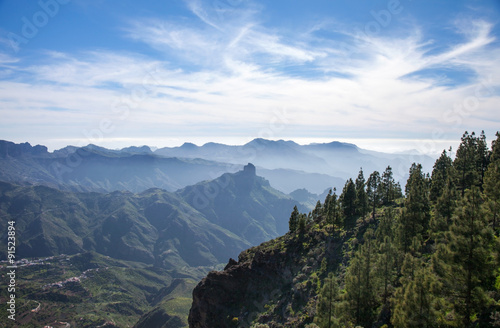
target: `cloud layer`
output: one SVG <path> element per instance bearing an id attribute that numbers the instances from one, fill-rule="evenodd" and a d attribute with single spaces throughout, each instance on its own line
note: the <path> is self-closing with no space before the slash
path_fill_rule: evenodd
<path id="1" fill-rule="evenodd" d="M 292 29 L 271 28 L 260 18 L 263 8 L 256 5 L 229 6 L 218 8 L 201 1 L 192 0 L 186 3 L 193 19 L 148 17 L 128 19 L 121 28 L 123 37 L 136 44 L 151 49 L 148 53 L 103 49 L 70 53 L 50 51 L 27 63 L 25 58 L 0 53 L 0 126 L 6 137 L 19 138 L 36 135 L 43 139 L 79 140 L 83 143 L 102 141 L 106 138 L 182 140 L 228 138 L 250 139 L 260 136 L 278 138 L 343 138 L 454 139 L 465 130 L 484 129 L 491 134 L 498 129 L 500 118 L 498 114 L 500 75 L 500 48 L 493 32 L 493 23 L 477 17 L 472 20 L 453 20 L 449 23 L 457 42 L 452 43 L 431 39 L 417 22 L 395 35 L 368 33 L 329 20 L 304 22 Z"/>

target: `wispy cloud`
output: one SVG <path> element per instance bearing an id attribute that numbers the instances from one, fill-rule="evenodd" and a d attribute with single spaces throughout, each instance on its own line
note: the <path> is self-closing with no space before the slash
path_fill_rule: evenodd
<path id="1" fill-rule="evenodd" d="M 258 7 L 232 6 L 218 8 L 199 1 L 187 1 L 188 8 L 199 21 L 168 21 L 152 18 L 130 21 L 124 30 L 127 37 L 150 47 L 159 53 L 158 57 L 104 50 L 72 54 L 56 52 L 45 53 L 38 63 L 26 66 L 19 59 L 0 54 L 0 66 L 8 64 L 16 78 L 3 78 L 0 82 L 0 111 L 3 129 L 17 121 L 55 125 L 63 115 L 66 123 L 82 130 L 106 117 L 119 122 L 114 137 L 124 137 L 124 134 L 178 136 L 181 132 L 188 136 L 215 136 L 222 131 L 230 135 L 244 134 L 252 137 L 273 121 L 272 112 L 285 108 L 287 129 L 275 132 L 285 136 L 306 134 L 328 136 L 387 137 L 387 131 L 396 134 L 427 138 L 445 125 L 462 133 L 466 126 L 458 120 L 469 118 L 468 122 L 486 129 L 495 129 L 498 122 L 492 121 L 500 99 L 492 88 L 500 86 L 498 62 L 500 49 L 495 46 L 491 23 L 481 20 L 471 21 L 467 28 L 455 21 L 455 28 L 464 41 L 441 51 L 433 51 L 433 44 L 416 25 L 405 37 L 394 38 L 350 34 L 348 30 L 339 31 L 348 47 L 338 47 L 340 43 L 316 33 L 330 24 L 317 22 L 314 28 L 303 29 L 293 37 L 277 28 L 269 28 L 257 18 Z M 444 85 L 439 78 L 417 76 L 422 70 L 444 68 L 470 69 L 475 74 L 469 81 L 452 87 Z M 457 110 L 457 104 L 471 98 L 481 104 L 473 110 Z M 116 109 L 117 102 L 131 110 L 126 119 L 121 119 Z M 54 112 L 51 108 L 67 109 L 63 112 Z"/>
<path id="2" fill-rule="evenodd" d="M 491 23 L 482 20 L 468 21 L 460 20 L 455 23 L 458 32 L 466 37 L 466 42 L 455 46 L 445 52 L 435 56 L 430 57 L 427 62 L 428 66 L 435 65 L 461 65 L 465 64 L 465 58 L 477 59 L 477 56 L 481 56 L 485 47 L 495 41 L 495 38 L 490 34 L 493 26 Z M 471 61 L 468 66 L 474 66 Z M 493 58 L 487 58 L 491 60 Z"/>
<path id="3" fill-rule="evenodd" d="M 140 79 L 150 68 L 159 64 L 158 60 L 149 59 L 137 54 L 130 54 L 118 53 L 107 51 L 89 51 L 79 54 L 69 54 L 58 52 L 47 52 L 41 61 L 34 65 L 27 66 L 20 68 L 20 72 L 29 74 L 29 79 L 33 79 L 42 83 L 46 82 L 69 85 L 74 85 L 94 87 L 105 87 L 109 82 L 121 86 L 126 86 L 140 83 Z"/>
<path id="4" fill-rule="evenodd" d="M 7 64 L 11 64 L 15 63 L 19 61 L 19 59 L 12 56 L 4 53 L 0 53 L 0 66 L 4 66 Z"/>
<path id="5" fill-rule="evenodd" d="M 237 61 L 262 66 L 287 62 L 295 64 L 300 63 L 311 62 L 318 58 L 325 57 L 326 53 L 320 50 L 313 49 L 306 43 L 285 37 L 277 32 L 268 30 L 261 26 L 256 16 L 258 12 L 254 6 L 248 7 L 233 7 L 228 4 L 222 7 L 216 3 L 210 4 L 195 0 L 186 1 L 192 12 L 203 24 L 194 24 L 190 22 L 170 22 L 154 19 L 148 19 L 131 22 L 130 26 L 126 30 L 129 37 L 137 41 L 145 43 L 158 50 L 171 54 L 188 63 L 199 65 L 211 65 L 211 69 L 225 69 L 223 65 Z"/>

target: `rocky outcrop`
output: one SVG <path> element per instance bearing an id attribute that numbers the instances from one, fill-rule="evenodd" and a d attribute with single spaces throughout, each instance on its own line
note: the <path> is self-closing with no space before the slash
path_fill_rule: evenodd
<path id="1" fill-rule="evenodd" d="M 252 163 L 248 163 L 245 167 L 244 165 L 244 171 L 247 175 L 252 176 L 256 176 L 256 168 Z"/>
<path id="2" fill-rule="evenodd" d="M 41 155 L 48 155 L 48 151 L 47 147 L 39 145 L 33 146 L 26 142 L 26 143 L 17 144 L 8 141 L 0 140 L 0 158 L 15 157 L 20 157 L 24 155 L 40 156 Z"/>
<path id="3" fill-rule="evenodd" d="M 292 209 L 296 204 L 300 210 L 306 209 L 288 196 L 273 189 L 267 180 L 256 175 L 255 166 L 249 163 L 244 169 L 233 174 L 227 173 L 212 181 L 205 181 L 182 189 L 177 192 L 187 203 L 201 213 L 211 222 L 247 240 L 252 245 L 257 245 L 263 242 L 284 234 L 288 229 L 288 219 Z"/>
<path id="4" fill-rule="evenodd" d="M 328 268 L 336 267 L 342 258 L 342 243 L 338 236 L 325 228 L 317 229 L 311 225 L 304 234 L 290 234 L 262 244 L 241 253 L 237 262 L 231 259 L 223 272 L 210 272 L 193 291 L 193 302 L 189 317 L 190 328 L 203 328 L 248 327 L 257 322 L 267 324 L 271 327 L 301 327 L 305 324 L 311 322 L 315 311 L 316 293 L 318 281 L 323 278 Z M 298 312 L 302 313 L 301 317 L 293 314 Z"/>

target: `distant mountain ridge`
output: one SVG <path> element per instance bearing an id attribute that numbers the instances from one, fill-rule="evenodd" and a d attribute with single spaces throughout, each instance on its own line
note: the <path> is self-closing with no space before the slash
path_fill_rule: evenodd
<path id="1" fill-rule="evenodd" d="M 359 148 L 353 144 L 335 141 L 328 143 L 314 143 L 306 145 L 300 145 L 292 141 L 279 140 L 275 141 L 258 138 L 240 146 L 230 146 L 222 144 L 208 143 L 202 146 L 198 146 L 191 144 L 185 144 L 179 147 L 167 147 L 156 150 L 155 154 L 185 158 L 198 158 L 236 164 L 251 162 L 258 166 L 268 170 L 291 170 L 308 174 L 320 174 L 325 178 L 336 179 L 331 187 L 342 188 L 347 179 L 357 175 L 361 166 L 366 173 L 376 171 L 383 172 L 389 164 L 393 169 L 396 179 L 402 183 L 406 181 L 408 168 L 412 163 L 417 161 L 430 171 L 435 159 L 425 155 L 419 155 L 417 160 L 415 153 L 401 153 L 395 154 L 370 151 Z M 326 190 L 318 180 L 314 187 L 310 186 L 308 190 L 318 194 Z M 278 180 L 280 184 L 285 185 L 283 178 Z M 287 193 L 305 186 L 301 186 L 292 190 L 286 190 Z"/>
<path id="2" fill-rule="evenodd" d="M 16 144 L 6 141 L 0 141 L 0 180 L 21 184 L 42 184 L 68 191 L 84 191 L 111 192 L 117 190 L 127 190 L 133 192 L 141 192 L 150 188 L 161 188 L 170 191 L 175 191 L 204 180 L 211 180 L 225 173 L 234 173 L 243 165 L 250 162 L 259 168 L 260 175 L 269 180 L 272 186 L 285 193 L 289 193 L 304 188 L 315 194 L 322 194 L 327 189 L 335 187 L 340 191 L 348 177 L 356 176 L 361 166 L 365 172 L 370 173 L 376 170 L 382 172 L 389 164 L 392 168 L 397 181 L 404 182 L 407 177 L 407 169 L 416 159 L 414 154 L 389 154 L 363 150 L 352 144 L 337 142 L 318 144 L 300 145 L 292 141 L 279 140 L 275 141 L 258 138 L 240 146 L 232 146 L 215 143 L 208 143 L 202 146 L 186 143 L 179 147 L 161 148 L 153 151 L 148 146 L 124 148 L 120 150 L 112 150 L 93 145 L 82 147 L 68 146 L 50 153 L 45 146 L 32 146 L 28 143 Z M 419 156 L 417 161 L 430 170 L 434 160 L 427 156 Z"/>
<path id="3" fill-rule="evenodd" d="M 235 172 L 239 167 L 198 159 L 166 158 L 152 153 L 148 147 L 130 147 L 119 151 L 111 150 L 93 145 L 80 148 L 69 146 L 51 153 L 43 146 L 32 146 L 27 143 L 17 144 L 5 141 L 0 141 L 0 180 L 18 184 L 40 184 L 70 191 L 85 191 L 110 192 L 118 190 L 124 190 L 134 192 L 141 192 L 150 188 L 161 188 L 169 191 L 173 191 L 204 180 L 212 179 L 226 172 Z"/>

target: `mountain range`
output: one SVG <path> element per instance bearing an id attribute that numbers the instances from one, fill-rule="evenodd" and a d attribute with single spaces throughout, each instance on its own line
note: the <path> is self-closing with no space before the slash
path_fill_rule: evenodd
<path id="1" fill-rule="evenodd" d="M 0 141 L 0 180 L 19 184 L 32 183 L 41 184 L 71 191 L 86 191 L 109 192 L 120 190 L 140 192 L 150 188 L 161 188 L 171 192 L 205 180 L 212 180 L 226 173 L 234 173 L 250 161 L 259 168 L 259 175 L 267 179 L 274 188 L 288 194 L 298 189 L 305 189 L 322 199 L 325 191 L 333 187 L 340 191 L 348 178 L 356 176 L 360 168 L 369 173 L 376 170 L 382 172 L 389 164 L 393 169 L 395 179 L 402 183 L 406 180 L 408 167 L 415 161 L 422 163 L 424 168 L 431 169 L 434 160 L 428 156 L 407 154 L 389 154 L 363 150 L 352 144 L 336 142 L 320 144 L 300 145 L 292 141 L 256 139 L 242 146 L 235 146 L 213 143 L 208 143 L 202 146 L 186 143 L 179 147 L 157 149 L 153 152 L 149 147 L 130 147 L 119 150 L 112 150 L 92 145 L 81 147 L 70 146 L 51 152 L 44 146 L 32 146 L 28 143 L 18 144 L 7 141 Z"/>
<path id="2" fill-rule="evenodd" d="M 195 283 L 210 270 L 247 248 L 286 233 L 291 209 L 296 205 L 305 210 L 298 202 L 270 186 L 268 181 L 258 176 L 255 166 L 249 164 L 236 173 L 226 173 L 216 179 L 197 183 L 179 190 L 175 194 L 155 187 L 137 194 L 126 191 L 115 191 L 111 193 L 83 192 L 73 192 L 40 185 L 23 186 L 0 181 L 0 231 L 7 233 L 7 222 L 14 221 L 17 235 L 16 257 L 37 259 L 62 255 L 95 254 L 90 257 L 102 264 L 102 257 L 111 258 L 118 267 L 125 265 L 118 261 L 127 261 L 127 266 L 138 267 L 155 272 L 162 272 L 164 283 L 170 281 L 167 286 L 150 288 L 147 295 L 141 296 L 152 300 L 138 304 L 132 312 L 117 304 L 114 311 L 122 317 L 139 319 L 142 314 L 141 324 L 147 327 L 158 318 L 175 323 L 175 327 L 187 326 L 187 314 L 190 304 L 190 295 Z M 34 290 L 33 281 L 46 281 L 47 277 L 43 275 L 26 282 L 27 290 Z M 50 277 L 49 281 L 65 280 L 64 272 L 70 268 L 66 268 Z M 131 298 L 136 289 L 129 291 L 121 289 L 124 298 Z M 172 309 L 172 302 L 181 302 L 184 310 Z M 38 300 L 44 295 L 37 292 L 28 297 Z M 0 260 L 7 260 L 7 254 L 5 249 L 0 252 Z M 71 308 L 67 301 L 67 309 L 60 315 L 67 316 Z M 146 306 L 150 306 L 151 313 L 141 310 Z M 61 295 L 49 300 L 57 303 Z M 97 267 L 87 263 L 85 269 Z M 107 283 L 104 279 L 100 284 L 105 288 Z M 79 293 L 77 299 L 85 296 Z M 91 326 L 98 321 L 91 321 Z"/>
<path id="3" fill-rule="evenodd" d="M 0 222 L 0 230 L 7 231 L 7 221 L 15 221 L 18 233 L 22 235 L 17 250 L 19 257 L 39 257 L 93 251 L 118 259 L 141 262 L 170 269 L 186 266 L 208 266 L 227 261 L 229 257 L 237 255 L 241 250 L 282 234 L 287 230 L 287 221 L 293 206 L 298 205 L 292 198 L 272 188 L 268 181 L 256 175 L 255 167 L 250 163 L 244 170 L 236 173 L 227 173 L 214 180 L 201 182 L 173 193 L 157 188 L 134 194 L 126 191 L 117 191 L 105 194 L 90 192 L 67 192 L 44 186 L 19 186 L 4 182 L 0 182 L 0 213 L 5 219 Z M 5 260 L 7 254 L 3 251 L 0 255 Z"/>
<path id="4" fill-rule="evenodd" d="M 210 143 L 200 147 L 189 143 L 179 147 L 152 150 L 146 146 L 113 150 L 91 145 L 84 147 L 70 146 L 51 152 L 44 146 L 0 141 L 0 231 L 7 232 L 7 221 L 15 221 L 18 244 L 16 248 L 16 258 L 32 259 L 51 258 L 40 272 L 30 268 L 23 269 L 19 284 L 26 290 L 17 296 L 26 303 L 44 301 L 43 315 L 34 316 L 27 304 L 21 310 L 26 322 L 41 325 L 49 324 L 45 317 L 84 327 L 119 327 L 134 324 L 138 327 L 186 327 L 192 291 L 196 283 L 212 269 L 218 268 L 243 250 L 284 234 L 288 231 L 288 219 L 294 206 L 304 213 L 313 208 L 319 199 L 324 199 L 329 189 L 335 187 L 340 191 L 347 177 L 354 176 L 362 165 L 365 171 L 382 170 L 389 165 L 397 167 L 411 162 L 411 155 L 394 155 L 364 151 L 354 145 L 337 142 L 302 146 L 290 141 L 256 139 L 242 146 L 232 146 Z M 97 270 L 81 284 L 64 284 L 61 290 L 51 287 L 75 277 L 86 277 L 87 270 Z M 95 306 L 75 308 L 83 298 L 89 298 Z M 82 315 L 82 322 L 71 321 L 74 315 Z M 4 249 L 0 254 L 0 260 L 5 260 L 7 255 Z M 68 259 L 57 258 L 68 253 Z M 2 289 L 0 299 L 7 297 Z M 106 316 L 100 309 L 107 308 Z"/>
<path id="5" fill-rule="evenodd" d="M 342 187 L 345 180 L 357 175 L 361 166 L 365 172 L 371 173 L 376 170 L 382 172 L 389 164 L 393 169 L 397 181 L 402 182 L 406 181 L 408 168 L 414 162 L 420 162 L 427 170 L 431 169 L 435 159 L 425 155 L 419 155 L 415 152 L 394 154 L 371 151 L 362 149 L 353 144 L 334 141 L 329 143 L 314 143 L 306 145 L 300 145 L 292 141 L 279 140 L 275 141 L 258 138 L 240 146 L 232 146 L 214 143 L 208 143 L 202 146 L 186 143 L 179 147 L 156 149 L 155 154 L 172 157 L 187 158 L 201 158 L 218 162 L 233 163 L 251 162 L 260 167 L 271 170 L 292 170 L 298 172 L 321 174 L 323 179 L 327 176 L 336 178 L 341 180 L 341 185 L 334 185 L 338 188 Z M 311 192 L 319 193 L 324 190 L 318 180 L 313 178 L 316 187 L 307 188 Z M 296 187 L 292 190 L 285 191 L 289 192 L 300 188 Z M 267 173 L 261 173 L 267 178 Z M 274 181 L 269 179 L 273 185 Z"/>

